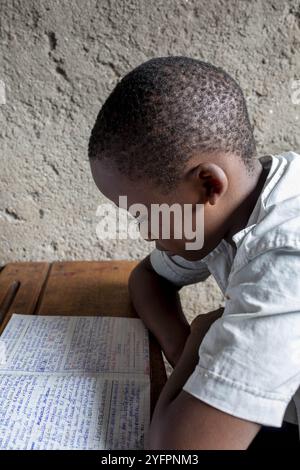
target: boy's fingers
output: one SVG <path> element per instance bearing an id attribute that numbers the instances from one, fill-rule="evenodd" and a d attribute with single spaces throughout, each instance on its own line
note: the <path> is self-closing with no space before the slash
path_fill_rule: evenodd
<path id="1" fill-rule="evenodd" d="M 210 312 L 206 314 L 201 314 L 199 315 L 192 321 L 191 326 L 191 330 L 194 330 L 198 328 L 208 328 L 215 321 L 220 317 L 221 317 L 224 311 L 224 307 L 222 307 L 218 309 Z"/>

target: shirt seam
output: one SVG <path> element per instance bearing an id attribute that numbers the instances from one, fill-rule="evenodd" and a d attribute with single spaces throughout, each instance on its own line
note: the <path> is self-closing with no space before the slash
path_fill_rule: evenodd
<path id="1" fill-rule="evenodd" d="M 204 377 L 209 377 L 215 380 L 228 385 L 236 389 L 241 390 L 251 395 L 259 397 L 268 400 L 280 401 L 285 403 L 288 400 L 290 400 L 290 397 L 285 397 L 282 395 L 277 394 L 273 392 L 262 392 L 261 390 L 253 388 L 235 381 L 226 377 L 226 378 L 218 373 L 205 368 L 202 366 L 197 365 L 195 372 Z"/>

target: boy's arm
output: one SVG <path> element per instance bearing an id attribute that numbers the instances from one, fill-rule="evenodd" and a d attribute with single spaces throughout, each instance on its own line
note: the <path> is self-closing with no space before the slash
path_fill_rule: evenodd
<path id="1" fill-rule="evenodd" d="M 129 291 L 134 306 L 138 314 L 150 331 L 154 334 L 170 364 L 174 367 L 178 360 L 183 350 L 186 341 L 190 333 L 190 326 L 183 313 L 178 292 L 179 288 L 167 280 L 157 274 L 152 267 L 149 255 L 142 261 L 138 265 L 132 272 L 129 279 Z"/>
<path id="2" fill-rule="evenodd" d="M 198 317 L 187 341 L 182 354 L 173 372 L 165 386 L 158 400 L 153 416 L 148 437 L 148 449 L 192 449 L 196 450 L 223 449 L 246 449 L 260 429 L 260 425 L 238 418 L 214 408 L 181 389 L 195 368 L 199 360 L 198 350 L 201 343 L 212 322 L 220 316 L 222 309 L 213 312 Z"/>

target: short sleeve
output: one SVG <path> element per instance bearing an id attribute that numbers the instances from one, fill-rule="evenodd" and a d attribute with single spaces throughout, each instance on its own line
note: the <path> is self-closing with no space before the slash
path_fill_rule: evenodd
<path id="1" fill-rule="evenodd" d="M 173 256 L 168 255 L 166 252 L 159 250 L 156 248 L 150 253 L 150 261 L 153 268 L 157 273 L 176 285 L 181 286 L 192 284 L 206 280 L 211 274 L 207 267 L 206 263 L 199 261 L 189 261 L 177 255 Z"/>
<path id="2" fill-rule="evenodd" d="M 260 251 L 252 251 L 253 255 L 243 267 L 231 272 L 226 293 L 226 301 L 223 315 L 211 326 L 199 348 L 199 361 L 194 371 L 185 384 L 183 390 L 216 408 L 240 418 L 268 426 L 281 427 L 287 406 L 300 385 L 300 243 L 278 247 L 272 248 L 262 242 Z"/>

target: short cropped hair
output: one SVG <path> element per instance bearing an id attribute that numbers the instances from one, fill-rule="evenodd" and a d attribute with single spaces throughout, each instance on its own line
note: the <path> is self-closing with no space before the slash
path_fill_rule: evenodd
<path id="1" fill-rule="evenodd" d="M 171 56 L 154 58 L 138 66 L 122 78 L 105 101 L 98 115 L 89 140 L 89 158 L 103 160 L 133 181 L 142 178 L 150 180 L 156 185 L 170 191 L 179 180 L 189 158 L 197 152 L 201 154 L 206 153 L 218 152 L 235 154 L 242 159 L 247 168 L 251 172 L 256 151 L 256 146 L 243 92 L 237 82 L 221 68 L 199 60 L 182 56 Z"/>

